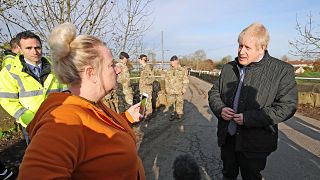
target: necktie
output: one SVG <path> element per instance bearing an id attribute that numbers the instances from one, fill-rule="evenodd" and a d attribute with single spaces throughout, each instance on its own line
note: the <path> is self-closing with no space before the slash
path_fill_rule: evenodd
<path id="1" fill-rule="evenodd" d="M 34 71 L 33 71 L 36 76 L 39 77 L 40 77 L 40 68 L 37 66 L 35 66 L 34 69 Z"/>
<path id="2" fill-rule="evenodd" d="M 244 78 L 245 73 L 245 69 L 243 68 L 241 68 L 240 71 L 240 79 L 237 89 L 235 97 L 233 103 L 233 110 L 237 113 L 238 106 L 239 102 L 240 94 Z M 229 123 L 228 127 L 228 131 L 230 135 L 234 135 L 236 133 L 237 125 L 232 119 Z"/>

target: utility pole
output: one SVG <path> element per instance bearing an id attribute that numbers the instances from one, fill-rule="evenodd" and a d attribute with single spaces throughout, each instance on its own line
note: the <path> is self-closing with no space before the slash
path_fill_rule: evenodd
<path id="1" fill-rule="evenodd" d="M 161 47 L 162 61 L 162 65 L 161 63 L 162 69 L 164 69 L 163 65 L 164 67 L 164 54 L 163 41 L 163 31 L 161 31 Z"/>

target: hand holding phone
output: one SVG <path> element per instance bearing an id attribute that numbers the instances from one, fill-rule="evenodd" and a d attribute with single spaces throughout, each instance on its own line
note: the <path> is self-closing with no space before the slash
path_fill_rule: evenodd
<path id="1" fill-rule="evenodd" d="M 146 110 L 146 106 L 148 102 L 148 94 L 144 93 L 143 93 L 141 97 L 141 101 L 139 102 L 141 102 L 139 112 L 141 114 L 141 118 L 143 118 L 145 115 Z"/>

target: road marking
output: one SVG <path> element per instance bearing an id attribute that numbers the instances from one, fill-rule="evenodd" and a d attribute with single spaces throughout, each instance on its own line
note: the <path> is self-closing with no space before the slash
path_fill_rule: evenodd
<path id="1" fill-rule="evenodd" d="M 205 176 L 205 180 L 211 180 L 211 179 L 207 172 L 203 166 L 201 166 L 201 168 Z"/>
<path id="2" fill-rule="evenodd" d="M 159 169 L 160 169 L 158 165 L 157 164 L 157 160 L 158 154 L 157 154 L 154 160 L 153 167 L 152 168 L 152 172 L 153 170 L 155 180 L 158 180 L 159 178 Z"/>
<path id="3" fill-rule="evenodd" d="M 294 121 L 310 129 L 314 130 L 314 131 L 319 133 L 320 131 L 312 127 L 297 121 Z"/>
<path id="4" fill-rule="evenodd" d="M 313 163 L 320 169 L 320 165 L 318 163 L 311 159 L 308 159 Z"/>
<path id="5" fill-rule="evenodd" d="M 288 142 L 282 141 L 284 142 L 289 146 L 295 150 L 300 152 L 300 150 L 293 145 L 289 144 Z"/>
<path id="6" fill-rule="evenodd" d="M 280 125 L 279 123 L 280 131 L 282 132 L 286 135 L 288 139 L 289 139 L 295 143 L 301 148 L 303 148 L 313 154 L 318 157 L 320 157 L 320 144 L 319 140 L 314 139 L 298 131 L 297 131 L 283 123 L 281 123 Z"/>

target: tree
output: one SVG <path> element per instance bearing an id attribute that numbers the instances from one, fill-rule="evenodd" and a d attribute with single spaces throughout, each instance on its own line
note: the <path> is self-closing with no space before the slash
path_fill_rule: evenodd
<path id="1" fill-rule="evenodd" d="M 232 60 L 232 57 L 229 55 L 224 57 L 220 60 L 222 61 L 217 62 L 216 67 L 218 69 L 222 69 L 223 65 L 226 64 Z"/>
<path id="2" fill-rule="evenodd" d="M 113 51 L 117 54 L 122 50 L 129 52 L 131 49 L 126 47 L 132 47 L 142 39 L 144 33 L 150 25 L 145 25 L 146 21 L 145 18 L 150 15 L 148 10 L 151 0 L 114 0 L 56 0 L 43 0 L 39 1 L 33 0 L 0 0 L 1 7 L 0 10 L 0 24 L 4 24 L 6 27 L 0 27 L 0 41 L 7 41 L 17 33 L 23 30 L 33 30 L 46 42 L 49 33 L 56 25 L 66 22 L 72 22 L 77 28 L 79 34 L 87 34 L 96 36 L 104 40 Z"/>
<path id="3" fill-rule="evenodd" d="M 201 64 L 201 69 L 207 71 L 213 71 L 211 70 L 215 69 L 215 65 L 213 61 L 214 60 L 208 59 L 206 60 L 204 60 Z"/>
<path id="4" fill-rule="evenodd" d="M 311 12 L 310 12 L 307 18 L 307 22 L 303 24 L 299 22 L 298 17 L 296 19 L 296 29 L 298 33 L 298 37 L 293 41 L 290 41 L 289 44 L 293 49 L 289 51 L 289 53 L 296 56 L 300 56 L 310 58 L 318 58 L 320 55 L 320 36 L 319 38 L 320 32 L 320 24 L 315 24 L 314 17 L 313 17 Z"/>
<path id="5" fill-rule="evenodd" d="M 289 57 L 287 55 L 283 55 L 280 59 L 283 61 L 289 61 Z"/>
<path id="6" fill-rule="evenodd" d="M 194 52 L 193 55 L 195 61 L 197 62 L 196 69 L 199 70 L 199 63 L 205 59 L 206 59 L 206 52 L 203 50 L 198 50 Z"/>
<path id="7" fill-rule="evenodd" d="M 135 48 L 136 45 L 141 43 L 143 39 L 143 33 L 148 30 L 151 24 L 146 24 L 145 21 L 147 16 L 150 16 L 151 12 L 146 10 L 149 5 L 153 0 L 126 0 L 126 2 L 122 1 L 118 1 L 116 8 L 117 10 L 116 16 L 113 19 L 114 22 L 118 22 L 114 24 L 116 29 L 114 37 L 118 41 L 115 41 L 115 49 L 118 49 L 120 51 L 125 51 L 132 52 Z"/>
<path id="8" fill-rule="evenodd" d="M 320 72 L 320 60 L 319 59 L 317 60 L 313 63 L 313 71 L 318 72 Z"/>

